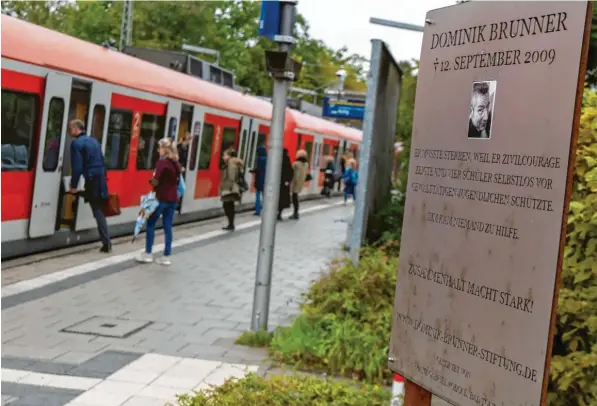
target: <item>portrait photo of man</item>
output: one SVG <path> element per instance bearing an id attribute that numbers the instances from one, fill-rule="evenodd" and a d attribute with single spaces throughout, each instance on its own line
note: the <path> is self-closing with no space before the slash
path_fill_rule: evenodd
<path id="1" fill-rule="evenodd" d="M 468 138 L 479 139 L 489 139 L 491 136 L 492 115 L 494 106 L 495 92 L 497 81 L 483 81 L 481 82 L 474 82 L 472 86 L 472 90 L 470 107 L 468 131 Z"/>

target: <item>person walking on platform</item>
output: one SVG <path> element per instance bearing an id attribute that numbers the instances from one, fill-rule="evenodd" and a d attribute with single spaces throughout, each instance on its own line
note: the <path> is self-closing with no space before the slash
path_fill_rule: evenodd
<path id="1" fill-rule="evenodd" d="M 189 132 L 186 132 L 184 136 L 182 138 L 180 143 L 178 144 L 177 149 L 179 158 L 179 162 L 182 167 L 186 167 L 187 165 L 188 154 L 190 139 L 191 141 L 191 136 Z M 183 179 L 184 177 L 184 172 L 183 174 Z"/>
<path id="2" fill-rule="evenodd" d="M 278 216 L 277 218 L 280 222 L 282 219 L 282 213 L 284 209 L 290 207 L 290 183 L 293 179 L 293 169 L 288 151 L 285 147 L 283 150 L 283 158 L 281 172 L 280 186 L 278 206 Z"/>
<path id="3" fill-rule="evenodd" d="M 258 146 L 256 153 L 257 154 L 256 165 L 252 172 L 255 174 L 255 184 L 256 194 L 255 211 L 253 215 L 260 216 L 262 208 L 262 197 L 264 189 L 266 171 L 267 161 L 267 155 L 265 146 Z"/>
<path id="4" fill-rule="evenodd" d="M 324 185 L 321 194 L 331 199 L 331 194 L 332 194 L 335 181 L 334 176 L 335 171 L 334 160 L 332 156 L 326 156 L 325 159 L 326 164 L 325 168 L 321 170 L 324 174 Z"/>
<path id="5" fill-rule="evenodd" d="M 228 226 L 222 228 L 227 231 L 235 231 L 235 226 L 234 222 L 235 218 L 235 202 L 242 200 L 241 199 L 241 192 L 239 183 L 243 165 L 243 161 L 237 157 L 237 152 L 233 149 L 228 149 L 223 154 L 223 161 L 220 168 L 222 172 L 220 186 L 220 193 L 224 211 L 228 220 Z"/>
<path id="6" fill-rule="evenodd" d="M 309 162 L 308 164 L 307 154 L 305 150 L 299 150 L 297 153 L 297 157 L 295 161 L 292 166 L 293 170 L 293 176 L 291 186 L 292 200 L 294 211 L 291 219 L 298 220 L 299 218 L 299 195 L 301 192 L 307 179 L 308 172 L 309 168 Z"/>
<path id="7" fill-rule="evenodd" d="M 356 167 L 356 160 L 350 159 L 347 163 L 345 172 L 343 178 L 345 186 L 344 191 L 344 202 L 346 205 L 349 195 L 352 196 L 354 202 L 356 195 L 356 187 L 358 183 L 358 173 Z"/>
<path id="8" fill-rule="evenodd" d="M 346 169 L 346 161 L 345 156 L 341 156 L 340 163 L 340 170 L 339 175 L 340 175 L 337 180 L 338 191 L 341 191 L 342 184 L 342 180 Z"/>
<path id="9" fill-rule="evenodd" d="M 94 138 L 87 135 L 85 131 L 85 124 L 80 120 L 72 120 L 69 124 L 69 134 L 74 138 L 71 144 L 71 161 L 72 173 L 70 183 L 70 193 L 76 194 L 78 190 L 78 186 L 81 175 L 85 180 L 85 189 L 83 195 L 84 200 L 89 203 L 92 211 L 97 223 L 98 230 L 102 244 L 100 251 L 106 253 L 111 252 L 112 247 L 106 219 L 101 209 L 104 201 L 108 199 L 107 177 L 104 159 L 100 143 Z"/>
<path id="10" fill-rule="evenodd" d="M 157 259 L 156 262 L 162 265 L 170 265 L 172 260 L 170 260 L 173 236 L 173 220 L 178 198 L 178 184 L 184 168 L 180 165 L 176 142 L 169 138 L 162 138 L 158 144 L 158 150 L 159 156 L 153 176 L 149 182 L 153 186 L 159 203 L 157 207 L 147 220 L 146 233 L 146 243 L 145 252 L 136 258 L 138 262 L 149 263 L 153 262 L 153 258 L 152 249 L 154 241 L 156 224 L 161 215 L 165 237 L 165 245 L 163 257 Z"/>

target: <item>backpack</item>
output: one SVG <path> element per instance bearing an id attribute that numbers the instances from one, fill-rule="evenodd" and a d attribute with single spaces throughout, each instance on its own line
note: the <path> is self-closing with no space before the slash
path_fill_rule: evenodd
<path id="1" fill-rule="evenodd" d="M 356 186 L 358 183 L 358 172 L 354 170 L 353 170 L 351 174 L 351 179 L 352 185 Z"/>
<path id="2" fill-rule="evenodd" d="M 241 194 L 248 191 L 249 187 L 246 181 L 245 176 L 244 166 L 240 166 L 242 167 L 239 167 L 239 172 L 237 182 Z"/>
<path id="3" fill-rule="evenodd" d="M 183 176 L 180 173 L 179 178 L 177 193 L 179 199 L 182 197 L 186 189 L 186 187 Z"/>

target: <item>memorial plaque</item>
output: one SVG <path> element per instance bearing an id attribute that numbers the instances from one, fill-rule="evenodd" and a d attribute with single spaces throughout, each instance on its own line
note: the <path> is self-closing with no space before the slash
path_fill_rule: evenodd
<path id="1" fill-rule="evenodd" d="M 409 380 L 458 406 L 537 405 L 541 403 L 551 324 L 554 293 L 560 265 L 559 256 L 567 188 L 569 156 L 573 143 L 584 64 L 581 58 L 586 48 L 588 2 L 472 2 L 428 12 L 418 77 L 411 155 L 390 352 L 390 368 Z"/>

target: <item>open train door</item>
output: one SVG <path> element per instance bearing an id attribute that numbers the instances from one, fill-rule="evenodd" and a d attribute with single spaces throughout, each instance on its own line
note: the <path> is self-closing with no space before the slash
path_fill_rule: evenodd
<path id="1" fill-rule="evenodd" d="M 252 127 L 256 121 L 248 117 L 243 117 L 241 123 L 241 129 L 239 147 L 238 157 L 244 161 L 244 170 L 245 180 L 249 186 L 249 192 L 253 193 L 254 191 L 252 187 L 254 181 L 254 177 L 251 172 L 252 166 L 252 162 L 249 161 L 252 153 L 251 146 L 253 144 L 253 140 L 256 136 L 255 131 L 252 131 Z"/>
<path id="2" fill-rule="evenodd" d="M 112 93 L 109 86 L 104 83 L 94 82 L 92 85 L 89 106 L 89 112 L 87 124 L 87 134 L 95 138 L 101 143 L 102 152 L 104 155 L 107 142 L 107 132 L 109 120 L 109 107 L 111 103 L 111 97 Z M 79 197 L 75 226 L 75 231 L 77 231 L 94 228 L 96 223 L 89 205 L 84 202 L 83 198 Z"/>
<path id="3" fill-rule="evenodd" d="M 191 126 L 192 136 L 189 148 L 189 157 L 187 160 L 187 166 L 185 172 L 185 183 L 186 189 L 181 201 L 181 213 L 187 213 L 196 210 L 195 199 L 195 189 L 198 181 L 197 176 L 200 146 L 201 144 L 202 125 L 204 118 L 205 108 L 195 104 L 193 107 L 192 128 Z"/>
<path id="4" fill-rule="evenodd" d="M 172 100 L 168 102 L 167 109 L 166 125 L 165 128 L 164 137 L 169 137 L 173 140 L 177 140 L 178 129 L 179 125 L 179 120 L 181 116 L 182 104 L 179 100 Z"/>
<path id="5" fill-rule="evenodd" d="M 30 238 L 47 236 L 54 233 L 56 221 L 58 201 L 60 193 L 60 184 L 62 172 L 63 148 L 67 130 L 68 112 L 72 82 L 72 77 L 52 72 L 47 75 L 38 148 L 32 204 L 28 233 Z"/>

